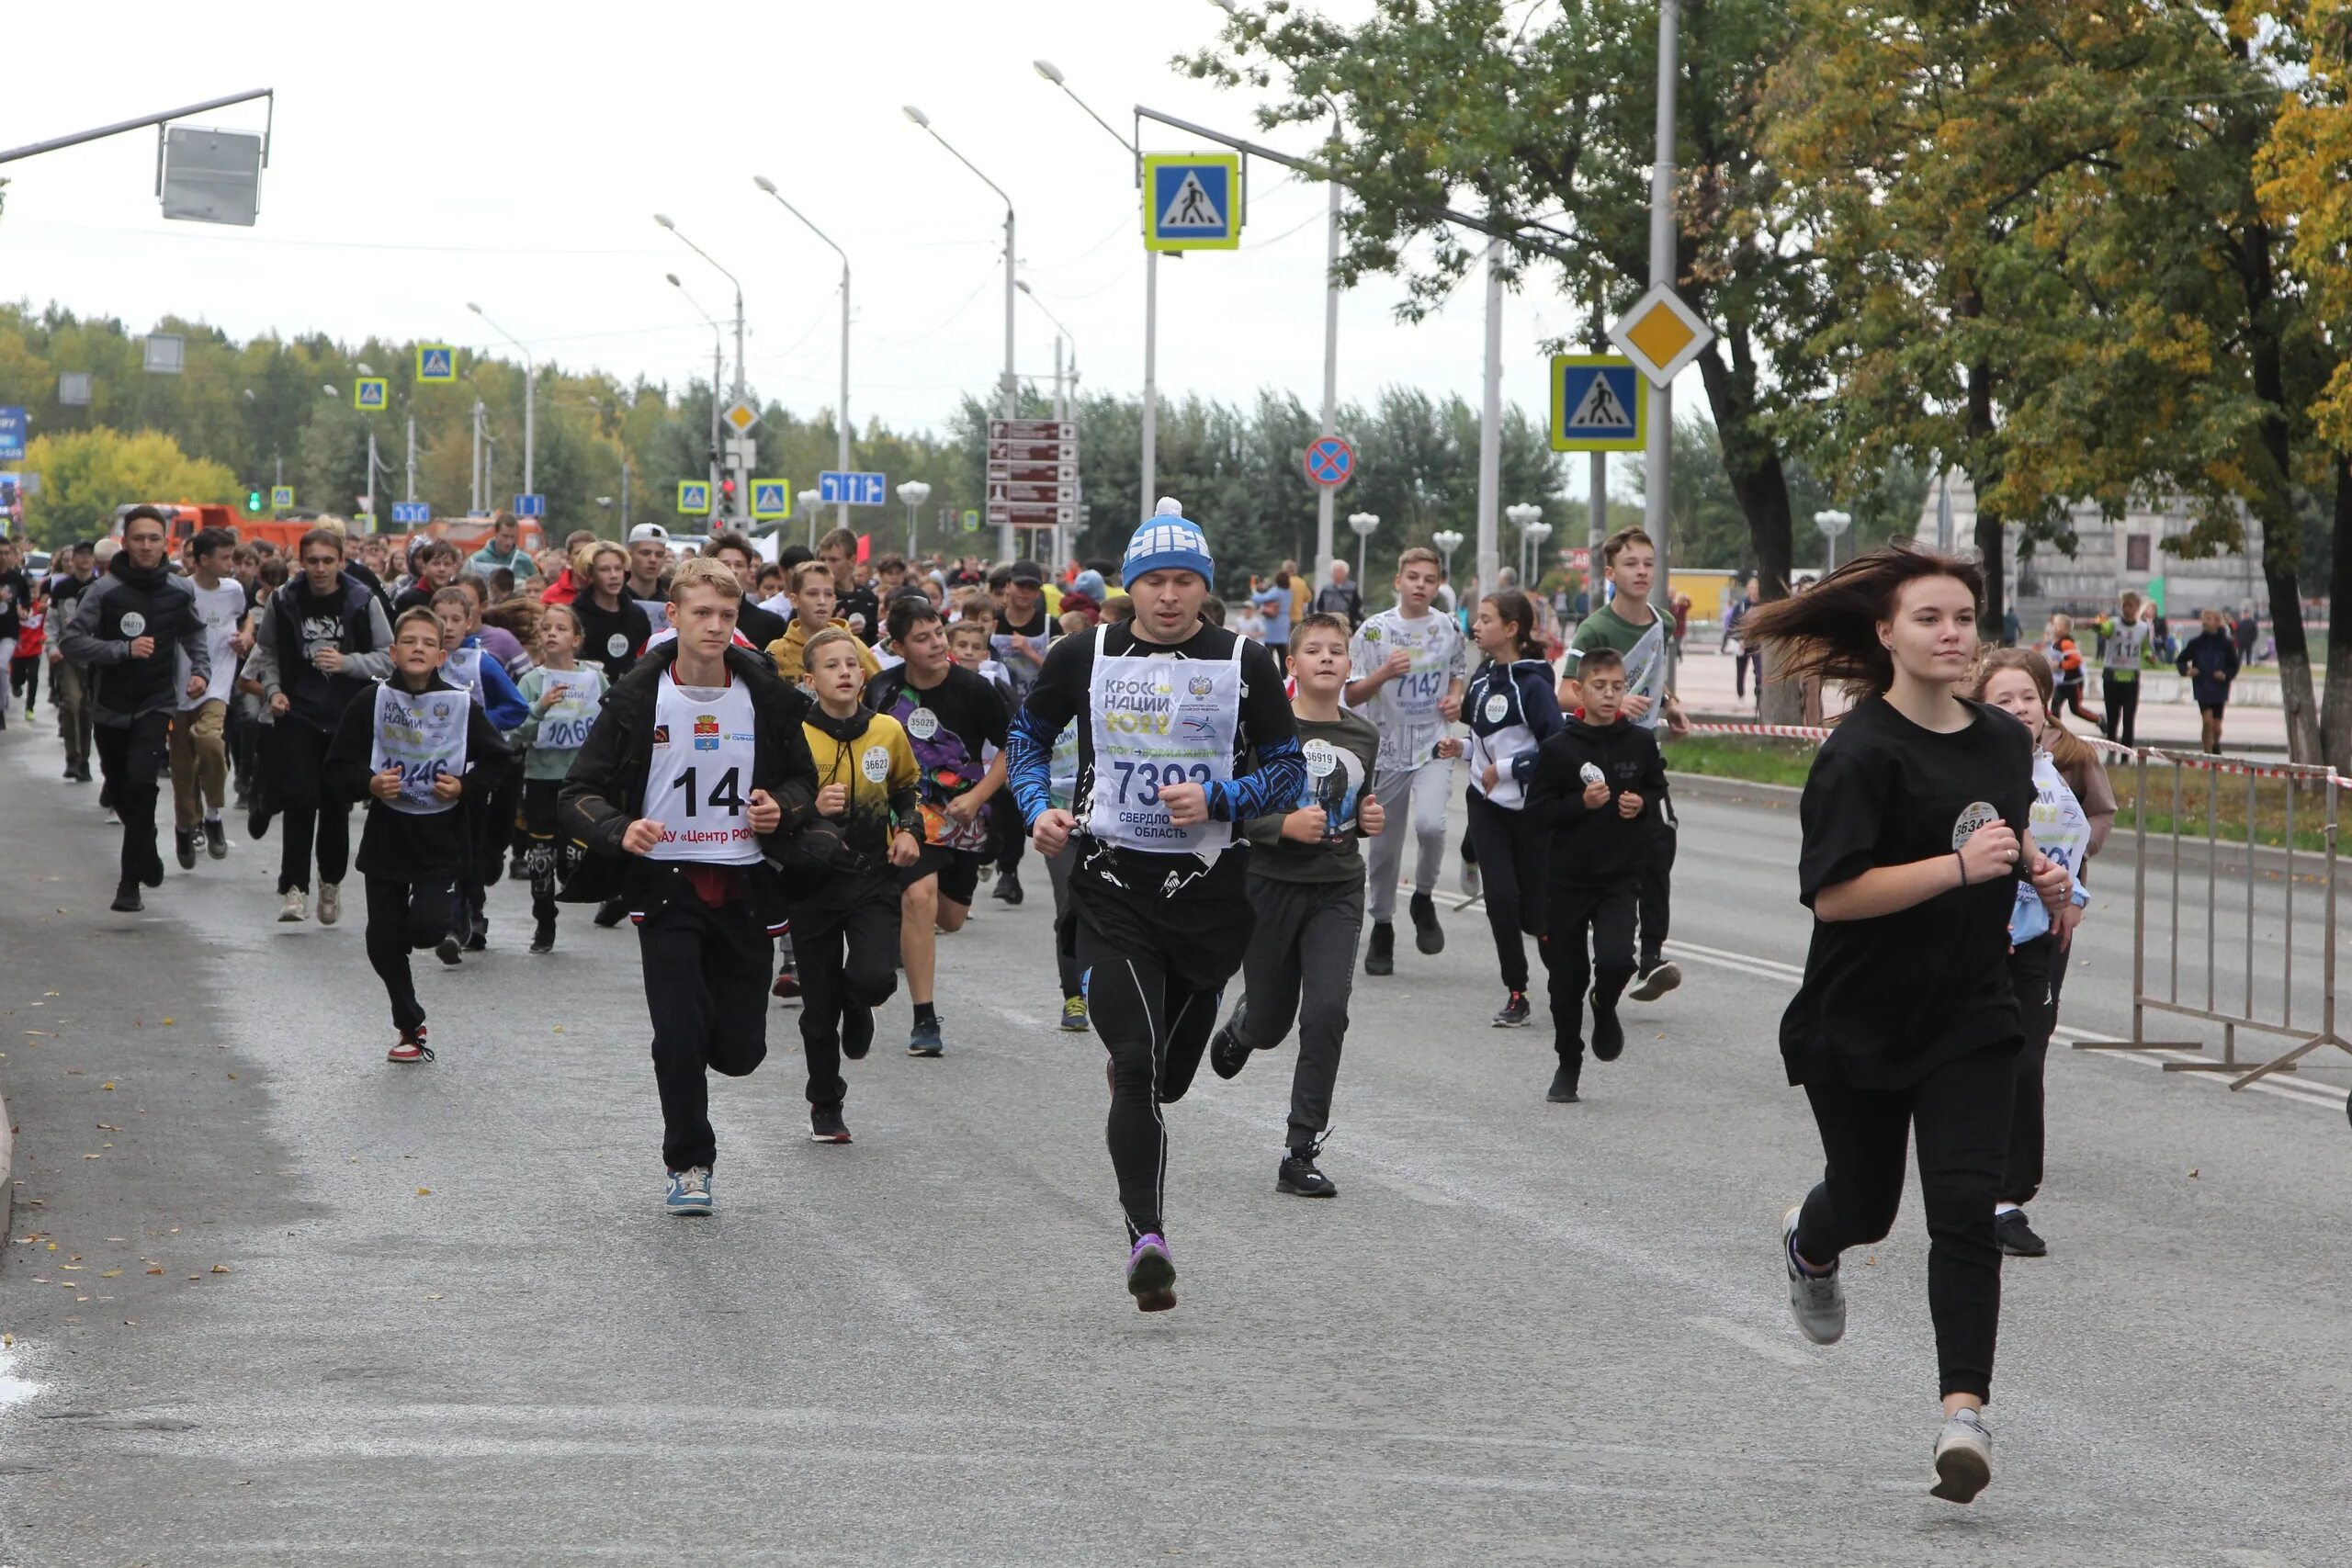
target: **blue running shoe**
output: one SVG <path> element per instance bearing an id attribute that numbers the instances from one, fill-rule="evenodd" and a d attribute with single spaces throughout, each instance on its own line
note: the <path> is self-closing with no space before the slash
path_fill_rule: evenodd
<path id="1" fill-rule="evenodd" d="M 713 1212 L 712 1174 L 708 1168 L 696 1167 L 671 1173 L 665 1209 L 669 1213 L 681 1215 L 707 1215 Z"/>
<path id="2" fill-rule="evenodd" d="M 1134 1244 L 1126 1268 L 1127 1286 L 1139 1310 L 1147 1312 L 1166 1311 L 1178 1303 L 1174 1289 L 1175 1272 L 1168 1243 L 1158 1234 L 1148 1234 Z"/>

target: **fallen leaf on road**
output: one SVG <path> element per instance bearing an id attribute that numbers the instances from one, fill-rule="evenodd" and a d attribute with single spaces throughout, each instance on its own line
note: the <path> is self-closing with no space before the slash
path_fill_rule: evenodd
<path id="1" fill-rule="evenodd" d="M 96 1126 L 96 1130 L 108 1131 L 118 1131 L 124 1130 L 118 1124 L 97 1123 Z"/>
<path id="2" fill-rule="evenodd" d="M 159 1021 L 162 1025 L 174 1025 L 175 1020 L 166 1016 Z"/>
<path id="3" fill-rule="evenodd" d="M 119 1269 L 102 1271 L 101 1277 L 109 1279 L 120 1276 L 124 1270 Z"/>
<path id="4" fill-rule="evenodd" d="M 418 1187 L 415 1195 L 420 1196 L 428 1196 L 432 1194 L 432 1190 L 427 1187 Z"/>
<path id="5" fill-rule="evenodd" d="M 160 1267 L 151 1267 L 145 1271 L 150 1275 L 160 1275 L 165 1271 Z"/>
<path id="6" fill-rule="evenodd" d="M 210 1272 L 217 1274 L 226 1274 L 232 1272 L 228 1266 L 221 1264 L 217 1264 L 211 1267 Z"/>
<path id="7" fill-rule="evenodd" d="M 424 1299 L 430 1301 L 439 1301 L 446 1298 L 441 1294 L 435 1293 L 428 1293 Z"/>
<path id="8" fill-rule="evenodd" d="M 2199 1179 L 2200 1173 L 2200 1168 L 2192 1168 L 2188 1173 L 2188 1179 Z"/>
<path id="9" fill-rule="evenodd" d="M 110 1080 L 104 1083 L 100 1086 L 102 1089 L 111 1091 L 116 1088 L 116 1083 Z"/>

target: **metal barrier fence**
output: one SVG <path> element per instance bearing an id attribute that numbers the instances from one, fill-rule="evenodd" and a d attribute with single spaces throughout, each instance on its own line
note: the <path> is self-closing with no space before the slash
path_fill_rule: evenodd
<path id="1" fill-rule="evenodd" d="M 2326 1045 L 2352 1052 L 2337 1025 L 2339 810 L 2346 780 L 2325 766 L 2277 763 L 2149 747 L 2136 750 L 2100 739 L 2078 736 L 2105 757 L 2130 761 L 2134 768 L 2133 995 L 2132 1036 L 2120 1041 L 2077 1041 L 2075 1050 L 2207 1052 L 2204 1042 L 2147 1038 L 2148 1014 L 2166 1013 L 2221 1025 L 2223 1049 L 2218 1061 L 2165 1061 L 2164 1071 L 2231 1073 L 2234 1090 L 2272 1073 L 2294 1071 L 2301 1058 Z M 2242 871 L 2227 880 L 2241 884 L 2244 899 L 2244 960 L 2233 998 L 2222 983 L 2219 944 L 2224 855 L 2241 851 Z M 2316 1029 L 2307 1004 L 2300 1017 L 2296 1005 L 2294 942 L 2299 913 L 2316 923 L 2322 938 Z M 2272 850 L 2255 843 L 2257 785 L 2265 778 L 2284 781 L 2283 849 Z M 1691 732 L 1819 741 L 1831 734 L 1826 728 L 1741 722 L 1693 723 Z M 2219 824 L 2224 778 L 2246 781 L 2245 843 L 2222 838 Z M 2273 862 L 2280 896 L 2271 911 L 2283 917 L 2283 931 L 2275 947 L 2256 942 L 2257 893 L 2274 879 L 2259 868 Z M 2269 1060 L 2244 1060 L 2236 1053 L 2240 1031 L 2290 1038 L 2293 1046 Z M 2170 807 L 2164 830 L 2152 830 L 2151 764 L 2171 769 Z M 2206 773 L 2203 832 L 2193 833 L 2183 779 L 2190 773 Z M 2194 961 L 2197 917 L 2201 912 L 2203 951 L 2201 998 L 2197 976 L 2189 975 L 2184 996 L 2183 934 L 2188 921 Z M 2162 863 L 2166 889 L 2161 934 L 2154 931 L 2150 897 L 2154 863 Z M 2189 872 L 2184 901 L 2184 849 L 2201 845 L 2204 873 L 2200 912 L 2194 872 Z M 2278 963 L 2275 1010 L 2267 976 L 2258 975 L 2257 954 L 2274 955 Z M 2322 838 L 2320 849 L 2298 851 L 2299 817 Z M 2151 961 L 2160 961 L 2161 985 L 2151 985 Z"/>

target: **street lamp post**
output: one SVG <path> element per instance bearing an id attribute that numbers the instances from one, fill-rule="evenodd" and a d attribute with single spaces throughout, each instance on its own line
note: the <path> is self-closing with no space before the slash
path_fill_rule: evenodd
<path id="1" fill-rule="evenodd" d="M 1016 286 L 1015 215 L 1011 197 L 936 131 L 922 110 L 910 104 L 903 108 L 908 119 L 922 130 L 1005 202 L 1004 366 L 1002 378 L 1003 417 L 1009 420 L 1018 417 L 1017 375 L 1015 366 L 1015 308 Z M 1008 522 L 1000 533 L 1000 551 L 1004 559 L 1013 555 L 1012 527 Z"/>
<path id="2" fill-rule="evenodd" d="M 735 290 L 736 367 L 732 394 L 739 403 L 746 397 L 745 329 L 743 297 L 740 280 L 680 231 L 668 216 L 656 212 L 653 220 L 728 279 Z M 739 521 L 747 515 L 749 475 L 740 457 L 729 457 L 736 480 L 733 514 Z"/>
<path id="3" fill-rule="evenodd" d="M 536 371 L 535 363 L 527 346 L 486 315 L 478 303 L 468 301 L 467 308 L 519 351 L 525 359 L 526 370 L 526 407 L 523 468 L 523 493 L 537 493 L 534 487 L 535 434 L 535 397 Z"/>
<path id="4" fill-rule="evenodd" d="M 1378 515 L 1366 512 L 1360 512 L 1351 514 L 1347 520 L 1351 528 L 1358 534 L 1360 540 L 1360 553 L 1357 572 L 1360 592 L 1362 581 L 1366 577 L 1369 538 L 1381 524 Z"/>
<path id="5" fill-rule="evenodd" d="M 1827 565 L 1826 570 L 1834 570 L 1837 565 L 1836 551 L 1838 539 L 1849 529 L 1852 521 L 1850 514 L 1838 510 L 1824 510 L 1814 513 L 1815 525 L 1825 539 Z"/>
<path id="6" fill-rule="evenodd" d="M 842 310 L 837 458 L 837 467 L 846 472 L 852 468 L 852 442 L 850 414 L 851 270 L 845 253 L 809 220 L 783 197 L 775 185 L 764 175 L 754 175 L 754 186 L 775 200 L 835 253 L 842 262 L 841 303 Z M 849 504 L 845 499 L 838 504 L 836 522 L 839 526 L 847 527 L 850 522 Z"/>
<path id="7" fill-rule="evenodd" d="M 1527 586 L 1530 575 L 1531 526 L 1542 517 L 1542 507 L 1528 503 L 1516 503 L 1504 509 L 1504 515 L 1517 530 L 1519 537 L 1520 585 L 1523 591 Z"/>
<path id="8" fill-rule="evenodd" d="M 664 276 L 712 329 L 714 333 L 714 352 L 713 373 L 710 389 L 709 479 L 712 494 L 718 495 L 722 440 L 718 400 L 723 364 L 723 335 L 718 322 L 684 288 L 675 272 Z"/>
<path id="9" fill-rule="evenodd" d="M 1453 557 L 1464 541 L 1464 536 L 1455 529 L 1440 529 L 1431 534 L 1431 542 L 1442 556 L 1446 575 L 1450 580 Z"/>
<path id="10" fill-rule="evenodd" d="M 896 493 L 907 508 L 909 534 L 908 560 L 911 569 L 917 554 L 917 523 L 920 507 L 928 500 L 933 488 L 925 481 L 912 480 L 896 486 Z"/>

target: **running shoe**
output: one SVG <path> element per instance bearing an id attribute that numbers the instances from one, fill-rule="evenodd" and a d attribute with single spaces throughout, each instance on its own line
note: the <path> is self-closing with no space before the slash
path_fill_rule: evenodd
<path id="1" fill-rule="evenodd" d="M 1024 895 L 1015 869 L 1006 868 L 998 874 L 992 893 L 993 897 L 1012 906 L 1023 904 Z"/>
<path id="2" fill-rule="evenodd" d="M 778 972 L 772 983 L 771 993 L 775 998 L 787 1002 L 799 1000 L 801 994 L 800 985 L 796 973 L 786 968 Z"/>
<path id="3" fill-rule="evenodd" d="M 404 1031 L 387 1054 L 387 1062 L 397 1065 L 416 1065 L 433 1062 L 436 1055 L 425 1042 L 426 1029 L 421 1026 L 413 1031 Z"/>
<path id="4" fill-rule="evenodd" d="M 1364 960 L 1364 973 L 1372 977 L 1392 976 L 1395 936 L 1393 924 L 1385 921 L 1374 923 Z"/>
<path id="5" fill-rule="evenodd" d="M 477 916 L 470 922 L 469 933 L 463 944 L 465 952 L 476 953 L 486 952 L 488 923 L 485 918 Z"/>
<path id="6" fill-rule="evenodd" d="M 1159 1234 L 1147 1234 L 1134 1244 L 1125 1269 L 1127 1286 L 1139 1310 L 1147 1312 L 1165 1311 L 1176 1305 L 1175 1271 L 1168 1244 Z"/>
<path id="7" fill-rule="evenodd" d="M 1314 1198 L 1333 1198 L 1339 1193 L 1336 1184 L 1321 1172 L 1315 1162 L 1327 1135 L 1311 1143 L 1289 1149 L 1278 1168 L 1276 1188 L 1278 1193 Z"/>
<path id="8" fill-rule="evenodd" d="M 1995 1224 L 1996 1242 L 2005 1257 L 2040 1258 L 2047 1255 L 2047 1245 L 2031 1227 L 2022 1209 L 2013 1209 L 1996 1214 Z"/>
<path id="9" fill-rule="evenodd" d="M 1425 892 L 1415 892 L 1408 902 L 1408 913 L 1414 928 L 1417 950 L 1423 955 L 1435 955 L 1443 952 L 1445 945 L 1445 935 L 1440 923 L 1432 897 Z"/>
<path id="10" fill-rule="evenodd" d="M 229 842 L 226 837 L 224 823 L 218 818 L 204 822 L 202 829 L 207 852 L 211 860 L 219 861 L 226 859 L 229 852 Z"/>
<path id="11" fill-rule="evenodd" d="M 1251 1054 L 1251 1048 L 1240 1039 L 1233 1019 L 1229 1019 L 1221 1024 L 1210 1040 L 1208 1054 L 1213 1071 L 1222 1079 L 1232 1079 L 1241 1072 Z"/>
<path id="12" fill-rule="evenodd" d="M 1592 1054 L 1597 1061 L 1612 1062 L 1622 1055 L 1625 1042 L 1623 1026 L 1613 1006 L 1604 1006 L 1596 990 L 1589 994 L 1593 1011 Z"/>
<path id="13" fill-rule="evenodd" d="M 1063 1003 L 1060 1027 L 1065 1032 L 1085 1032 L 1091 1028 L 1087 1000 L 1082 996 L 1067 998 Z"/>
<path id="14" fill-rule="evenodd" d="M 553 918 L 539 919 L 536 924 L 528 951 L 535 954 L 544 954 L 554 951 L 555 942 L 556 923 Z"/>
<path id="15" fill-rule="evenodd" d="M 141 912 L 143 908 L 139 881 L 133 877 L 119 880 L 110 908 L 116 912 Z"/>
<path id="16" fill-rule="evenodd" d="M 302 889 L 288 889 L 283 896 L 283 899 L 277 919 L 280 923 L 292 923 L 303 921 L 307 917 L 307 897 Z"/>
<path id="17" fill-rule="evenodd" d="M 1981 1411 L 1963 1407 L 1946 1416 L 1935 1446 L 1934 1461 L 1938 1481 L 1930 1490 L 1931 1496 L 1959 1504 L 1969 1504 L 1988 1485 L 1992 1476 L 1992 1435 Z"/>
<path id="18" fill-rule="evenodd" d="M 151 841 L 147 848 L 146 863 L 140 878 L 145 886 L 155 888 L 161 887 L 165 880 L 165 872 L 161 855 Z"/>
<path id="19" fill-rule="evenodd" d="M 271 815 L 262 795 L 257 793 L 251 798 L 246 816 L 246 827 L 249 840 L 258 841 L 266 837 L 271 819 Z"/>
<path id="20" fill-rule="evenodd" d="M 918 1020 L 914 1024 L 907 1048 L 910 1056 L 935 1058 L 943 1055 L 944 1049 L 940 1021 L 934 1017 L 926 1021 Z"/>
<path id="21" fill-rule="evenodd" d="M 1580 1072 L 1564 1059 L 1558 1067 L 1546 1093 L 1547 1102 L 1557 1104 L 1571 1104 L 1579 1102 L 1578 1088 Z"/>
<path id="22" fill-rule="evenodd" d="M 594 924 L 599 928 L 609 929 L 618 926 L 628 915 L 626 898 L 618 897 L 605 899 L 599 907 L 596 914 L 594 918 Z"/>
<path id="23" fill-rule="evenodd" d="M 864 1060 L 869 1053 L 875 1033 L 875 1020 L 872 1009 L 854 1004 L 844 1005 L 841 1029 L 842 1055 L 852 1061 Z"/>
<path id="24" fill-rule="evenodd" d="M 1530 1021 L 1532 1010 L 1525 992 L 1521 990 L 1512 990 L 1508 994 L 1506 1003 L 1492 1020 L 1493 1026 L 1499 1028 L 1523 1028 Z"/>
<path id="25" fill-rule="evenodd" d="M 1802 1206 L 1792 1206 L 1785 1214 L 1782 1226 L 1783 1259 L 1788 1278 L 1792 1311 L 1800 1330 L 1810 1341 L 1823 1346 L 1836 1343 L 1842 1337 L 1846 1324 L 1846 1303 L 1839 1272 L 1835 1265 L 1826 1275 L 1815 1275 L 1799 1268 L 1793 1244 Z"/>
<path id="26" fill-rule="evenodd" d="M 341 912 L 339 883 L 322 882 L 319 891 L 317 915 L 320 925 L 332 926 L 339 921 Z"/>
<path id="27" fill-rule="evenodd" d="M 1679 968 L 1671 961 L 1653 960 L 1640 974 L 1630 994 L 1634 999 L 1646 1002 L 1657 999 L 1679 987 L 1682 978 Z"/>
<path id="28" fill-rule="evenodd" d="M 812 1106 L 810 1118 L 811 1125 L 810 1139 L 813 1143 L 831 1145 L 849 1145 L 853 1137 L 846 1125 L 840 1106 Z"/>
<path id="29" fill-rule="evenodd" d="M 175 828 L 175 857 L 182 871 L 192 871 L 196 864 L 198 833 L 197 829 Z"/>
<path id="30" fill-rule="evenodd" d="M 436 957 L 446 965 L 456 966 L 462 963 L 461 943 L 455 933 L 445 933 L 436 943 L 435 949 Z"/>
<path id="31" fill-rule="evenodd" d="M 709 1215 L 713 1210 L 712 1173 L 708 1168 L 695 1167 L 684 1170 L 671 1172 L 665 1208 L 668 1213 L 678 1215 Z"/>

